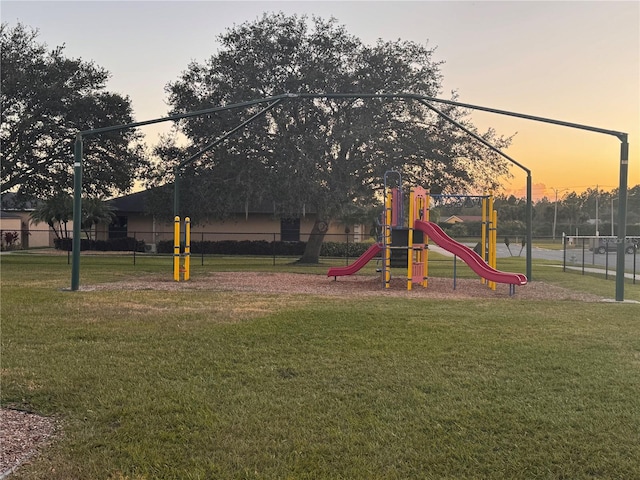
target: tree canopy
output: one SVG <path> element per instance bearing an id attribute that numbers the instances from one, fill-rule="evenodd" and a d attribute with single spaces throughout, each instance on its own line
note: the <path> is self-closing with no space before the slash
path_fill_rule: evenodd
<path id="1" fill-rule="evenodd" d="M 64 45 L 49 50 L 46 45 L 37 41 L 38 32 L 18 23 L 13 29 L 4 22 L 0 28 L 1 50 L 1 98 L 2 104 L 0 138 L 2 143 L 1 160 L 2 192 L 13 191 L 26 198 L 50 198 L 60 191 L 71 191 L 73 184 L 73 143 L 77 131 L 133 122 L 132 107 L 128 97 L 106 91 L 107 71 L 91 62 L 64 57 Z M 148 165 L 139 133 L 129 130 L 87 138 L 84 144 L 83 192 L 90 195 L 108 195 L 129 190 L 135 180 Z"/>
<path id="2" fill-rule="evenodd" d="M 371 206 L 379 196 L 385 171 L 399 170 L 408 184 L 425 186 L 436 193 L 493 187 L 508 170 L 503 159 L 469 138 L 461 131 L 418 102 L 381 99 L 291 99 L 280 104 L 227 141 L 224 146 L 207 153 L 187 167 L 183 173 L 195 198 L 181 200 L 192 217 L 223 215 L 231 206 L 270 201 L 276 206 L 275 213 L 283 217 L 298 217 L 303 210 L 316 212 L 318 226 L 352 212 L 354 207 Z M 374 45 L 366 45 L 334 20 L 279 14 L 264 14 L 261 19 L 236 26 L 219 36 L 220 50 L 203 64 L 192 62 L 181 77 L 166 87 L 173 114 L 290 93 L 413 93 L 428 96 L 440 94 L 442 76 L 439 63 L 433 59 L 434 49 L 409 41 L 379 41 Z M 170 139 L 156 150 L 164 159 L 157 173 L 161 183 L 170 180 L 175 163 L 257 112 L 263 105 L 183 120 L 178 125 L 191 144 L 181 151 Z M 454 107 L 443 107 L 447 114 L 502 149 L 510 142 L 491 131 L 480 134 L 467 119 L 467 112 Z"/>

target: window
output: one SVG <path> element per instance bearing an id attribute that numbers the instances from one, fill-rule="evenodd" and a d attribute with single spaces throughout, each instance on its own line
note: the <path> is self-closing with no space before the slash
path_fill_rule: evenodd
<path id="1" fill-rule="evenodd" d="M 118 216 L 114 218 L 109 226 L 109 239 L 118 238 L 127 238 L 127 216 Z"/>
<path id="2" fill-rule="evenodd" d="M 296 219 L 281 219 L 281 241 L 285 241 L 292 242 L 300 240 L 300 219 L 298 218 Z"/>

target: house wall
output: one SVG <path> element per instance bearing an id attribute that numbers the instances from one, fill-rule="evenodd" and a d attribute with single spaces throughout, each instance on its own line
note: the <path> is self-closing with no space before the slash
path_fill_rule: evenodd
<path id="1" fill-rule="evenodd" d="M 267 241 L 280 240 L 281 226 L 280 220 L 275 218 L 270 214 L 250 214 L 247 219 L 245 216 L 227 219 L 223 221 L 210 221 L 191 225 L 192 241 L 251 240 L 263 240 Z M 161 222 L 154 221 L 152 217 L 135 213 L 128 214 L 122 211 L 120 215 L 127 216 L 127 235 L 143 241 L 147 244 L 153 244 L 163 241 L 169 241 L 173 239 L 173 223 Z M 350 232 L 347 236 L 344 224 L 331 222 L 325 238 L 328 241 L 346 241 L 349 235 L 349 241 L 365 241 L 368 236 L 368 230 L 362 226 L 350 226 Z M 308 215 L 300 220 L 300 241 L 307 241 L 315 221 L 313 215 Z M 102 239 L 108 238 L 108 227 L 101 224 L 98 228 L 97 238 Z"/>
<path id="2" fill-rule="evenodd" d="M 16 218 L 12 216 L 8 218 L 4 216 L 0 218 L 0 243 L 3 249 L 6 245 L 5 238 L 5 232 L 15 232 L 20 233 L 21 229 L 21 222 L 20 218 Z M 16 247 L 19 248 L 19 246 Z"/>
<path id="3" fill-rule="evenodd" d="M 54 234 L 50 227 L 45 223 L 34 224 L 27 215 L 28 225 L 28 229 L 30 233 L 29 238 L 29 248 L 40 247 L 52 247 L 53 245 Z"/>
<path id="4" fill-rule="evenodd" d="M 11 218 L 0 217 L 0 230 L 5 231 L 16 231 L 20 236 L 19 244 L 21 248 L 48 247 L 53 246 L 53 233 L 50 228 L 46 223 L 35 223 L 31 220 L 29 212 L 11 212 Z"/>
<path id="5" fill-rule="evenodd" d="M 3 232 L 6 231 L 16 231 L 20 232 L 21 224 L 20 218 L 13 217 L 4 217 L 3 215 L 0 219 L 0 228 Z"/>

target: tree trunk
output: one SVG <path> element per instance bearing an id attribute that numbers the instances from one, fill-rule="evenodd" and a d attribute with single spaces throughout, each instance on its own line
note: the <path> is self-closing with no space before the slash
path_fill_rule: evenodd
<path id="1" fill-rule="evenodd" d="M 52 229 L 56 238 L 59 239 L 61 238 L 62 228 L 61 226 L 60 228 L 60 235 L 58 232 L 56 228 L 55 227 L 55 223 L 53 222 L 48 222 L 49 227 Z"/>
<path id="2" fill-rule="evenodd" d="M 298 263 L 311 264 L 318 264 L 321 249 L 325 235 L 328 229 L 328 223 L 322 220 L 316 219 L 312 229 L 303 255 L 298 261 Z"/>

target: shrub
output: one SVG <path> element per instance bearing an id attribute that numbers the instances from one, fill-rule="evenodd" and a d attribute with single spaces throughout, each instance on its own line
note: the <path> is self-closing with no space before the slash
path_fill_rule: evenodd
<path id="1" fill-rule="evenodd" d="M 80 251 L 128 251 L 145 252 L 145 242 L 142 240 L 137 240 L 132 237 L 122 237 L 105 240 L 95 240 L 81 239 L 80 244 Z M 54 241 L 54 247 L 59 250 L 70 251 L 72 250 L 72 238 L 56 238 Z"/>
<path id="2" fill-rule="evenodd" d="M 369 243 L 355 243 L 335 242 L 324 242 L 321 249 L 321 256 L 336 257 L 359 257 L 372 245 Z"/>
<path id="3" fill-rule="evenodd" d="M 270 242 L 263 240 L 254 241 L 244 240 L 240 241 L 232 240 L 222 240 L 220 241 L 196 241 L 191 243 L 189 251 L 193 254 L 243 255 L 253 255 L 268 256 L 272 255 L 285 256 L 302 256 L 306 247 L 306 242 L 284 242 L 280 241 Z M 343 257 L 357 257 L 363 254 L 369 247 L 371 243 L 324 242 L 321 249 L 320 256 Z M 173 253 L 173 240 L 163 240 L 156 244 L 157 253 L 168 254 Z M 183 245 L 180 250 L 183 251 Z"/>
<path id="4" fill-rule="evenodd" d="M 5 231 L 2 236 L 2 245 L 3 249 L 9 250 L 13 250 L 18 245 L 19 235 L 16 231 Z"/>

